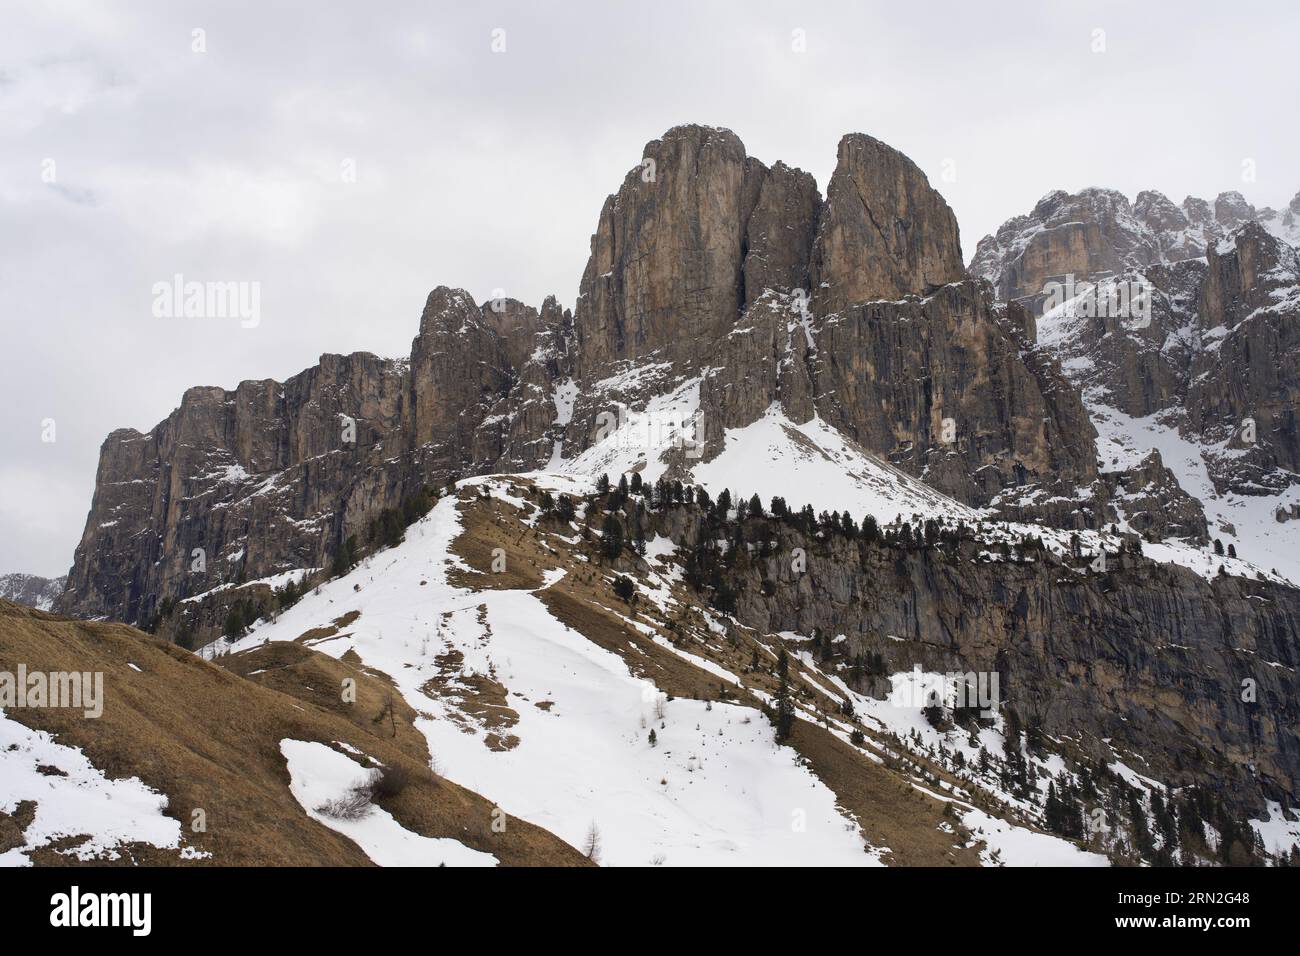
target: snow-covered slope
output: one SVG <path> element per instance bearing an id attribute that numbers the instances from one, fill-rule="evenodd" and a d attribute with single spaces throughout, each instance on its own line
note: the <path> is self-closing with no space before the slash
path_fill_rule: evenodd
<path id="1" fill-rule="evenodd" d="M 196 858 L 192 850 L 184 848 L 180 822 L 164 814 L 168 798 L 148 788 L 138 778 L 108 779 L 80 750 L 59 743 L 48 733 L 30 729 L 0 713 L 0 814 L 15 814 L 23 805 L 34 806 L 32 819 L 23 832 L 25 844 L 0 853 L 0 866 L 31 866 L 28 854 L 65 838 L 87 836 L 62 853 L 75 860 L 121 860 L 120 844 L 141 843 L 160 848 L 178 849 L 184 858 Z"/>
<path id="2" fill-rule="evenodd" d="M 745 428 L 727 430 L 724 449 L 716 458 L 695 466 L 691 476 L 715 495 L 724 488 L 746 497 L 756 492 L 765 507 L 775 495 L 784 497 L 796 508 L 806 501 L 819 510 L 846 511 L 858 520 L 870 513 L 883 523 L 915 516 L 977 519 L 977 512 L 931 489 L 923 483 L 861 450 L 840 432 L 816 416 L 802 425 L 791 422 L 779 404 L 773 404 L 761 419 Z"/>
<path id="3" fill-rule="evenodd" d="M 545 593 L 587 573 L 581 561 L 541 571 L 539 587 L 469 587 L 462 579 L 470 570 L 454 546 L 464 531 L 463 500 L 449 495 L 408 531 L 404 543 L 375 555 L 347 575 L 324 584 L 272 623 L 264 623 L 229 649 L 236 653 L 270 642 L 303 640 L 333 658 L 357 655 L 366 668 L 390 674 L 400 695 L 418 712 L 438 773 L 497 802 L 502 810 L 544 827 L 585 852 L 595 832 L 600 862 L 616 865 L 707 864 L 872 865 L 889 848 L 867 845 L 855 821 L 795 748 L 775 743 L 770 723 L 755 705 L 734 700 L 673 698 L 629 666 L 629 656 L 559 620 Z M 980 820 L 989 848 L 1047 841 L 1047 855 L 1006 854 L 985 862 L 1098 861 L 1070 844 L 1009 822 Z M 715 660 L 677 648 L 639 618 L 616 612 L 628 634 L 653 636 L 654 645 L 714 683 L 740 688 L 743 680 Z M 530 534 L 533 510 L 512 479 L 472 479 L 462 483 L 462 496 L 486 492 Z M 647 552 L 662 572 L 650 572 L 644 592 L 664 615 L 681 608 L 671 589 L 681 573 L 673 568 L 672 548 L 655 546 Z M 881 733 L 902 735 L 923 724 L 918 706 L 899 707 L 853 695 Z M 361 766 L 331 768 L 338 791 Z M 577 483 L 560 477 L 550 487 L 555 493 L 575 491 Z M 802 657 L 800 665 L 814 675 L 817 665 Z M 831 687 L 839 680 L 823 675 L 816 679 Z M 848 724 L 832 731 L 847 741 Z"/>
<path id="4" fill-rule="evenodd" d="M 321 807 L 346 797 L 367 780 L 373 768 L 364 767 L 351 757 L 321 743 L 286 739 L 280 743 L 291 779 L 290 789 L 308 816 L 355 841 L 373 861 L 382 866 L 493 866 L 498 861 L 490 854 L 476 851 L 453 839 L 424 837 L 404 828 L 387 811 L 372 805 L 361 807 L 352 819 L 322 812 Z"/>
<path id="5" fill-rule="evenodd" d="M 1293 486 L 1279 495 L 1259 496 L 1217 492 L 1207 470 L 1207 457 L 1229 452 L 1223 443 L 1207 445 L 1186 439 L 1176 427 L 1177 414 L 1159 413 L 1138 419 L 1095 400 L 1089 402 L 1090 415 L 1097 430 L 1098 457 L 1108 468 L 1123 469 L 1137 465 L 1152 448 L 1159 451 L 1165 465 L 1175 474 L 1181 487 L 1202 502 L 1212 537 L 1232 545 L 1239 557 L 1300 587 L 1300 553 L 1295 526 L 1276 520 L 1277 509 L 1300 505 L 1300 486 Z M 1161 560 L 1173 543 L 1147 546 L 1148 556 Z M 1206 567 L 1215 565 L 1207 549 L 1201 549 Z"/>
<path id="6" fill-rule="evenodd" d="M 798 763 L 795 751 L 773 744 L 765 719 L 754 709 L 686 700 L 670 700 L 630 673 L 624 661 L 558 621 L 532 591 L 470 591 L 448 583 L 452 539 L 462 530 L 454 499 L 447 498 L 408 532 L 407 541 L 337 581 L 236 645 L 236 650 L 270 640 L 293 640 L 320 620 L 360 612 L 345 634 L 318 647 L 332 657 L 355 651 L 367 665 L 391 674 L 405 699 L 425 715 L 419 722 L 442 774 L 499 802 L 500 807 L 581 846 L 594 823 L 599 833 L 604 862 L 611 864 L 870 864 L 854 825 L 836 810 L 834 795 Z M 518 741 L 504 750 L 488 746 L 489 727 L 474 725 L 452 701 L 427 695 L 421 688 L 442 677 L 449 654 L 459 662 L 458 679 L 490 674 L 506 688 L 518 719 L 509 732 Z M 657 747 L 648 743 L 649 728 L 656 728 Z"/>

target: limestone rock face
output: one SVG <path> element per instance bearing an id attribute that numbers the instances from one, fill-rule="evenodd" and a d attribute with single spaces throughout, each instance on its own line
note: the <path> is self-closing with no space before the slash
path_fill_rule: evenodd
<path id="1" fill-rule="evenodd" d="M 1060 488 L 1074 489 L 1092 485 L 1097 478 L 1092 429 L 1077 394 L 1048 356 L 1037 352 L 1010 310 L 995 308 L 988 285 L 969 280 L 945 286 L 928 297 L 854 306 L 816 324 L 815 391 L 819 413 L 864 446 L 961 501 L 982 506 L 998 502 L 1004 491 L 1013 497 Z"/>
<path id="2" fill-rule="evenodd" d="M 816 410 L 812 364 L 814 349 L 811 336 L 801 318 L 807 301 L 789 293 L 769 290 L 747 308 L 737 328 L 722 339 L 712 353 L 714 363 L 701 382 L 702 427 L 699 436 L 704 445 L 704 460 L 721 450 L 725 429 L 745 427 L 760 418 L 773 403 L 780 403 L 793 421 L 804 422 L 812 418 Z"/>
<path id="3" fill-rule="evenodd" d="M 451 477 L 482 472 L 507 462 L 519 471 L 541 466 L 549 459 L 555 411 L 552 392 L 571 340 L 571 318 L 550 298 L 539 311 L 512 300 L 477 305 L 466 291 L 439 287 L 429 295 L 409 360 L 393 361 L 366 354 L 322 356 L 319 364 L 284 382 L 243 382 L 233 391 L 209 387 L 190 388 L 175 413 L 146 435 L 128 429 L 112 433 L 104 443 L 90 515 L 59 610 L 82 617 L 110 616 L 145 625 L 163 601 L 209 595 L 198 618 L 220 627 L 229 584 L 273 580 L 286 572 L 326 568 L 348 536 L 366 544 L 374 518 L 427 486 L 438 487 Z"/>
<path id="4" fill-rule="evenodd" d="M 1164 462 L 1181 488 L 1201 501 L 1209 525 L 1267 569 L 1289 554 L 1266 518 L 1273 510 L 1289 508 L 1300 479 L 1296 420 L 1300 413 L 1295 330 L 1300 314 L 1300 275 L 1296 267 L 1296 244 L 1300 239 L 1300 202 L 1280 212 L 1252 206 L 1239 192 L 1223 192 L 1212 202 L 1189 197 L 1177 206 L 1155 191 L 1142 192 L 1129 212 L 1123 197 L 1110 191 L 1086 190 L 1079 194 L 1052 193 L 1029 214 L 1010 220 L 979 245 L 971 270 L 990 279 L 1001 297 L 1025 303 L 1038 314 L 1039 339 L 1081 391 L 1094 421 L 1106 423 L 1100 448 L 1106 470 L 1132 471 L 1121 483 L 1108 478 L 1117 512 L 1127 512 L 1122 490 L 1143 481 L 1143 456 L 1172 432 L 1184 444 Z M 1146 287 L 1151 305 L 1147 315 L 1119 314 L 1096 305 L 1125 288 Z M 1143 533 L 1159 538 L 1165 528 L 1181 528 L 1190 540 L 1200 540 L 1196 521 L 1181 513 L 1171 521 L 1144 518 Z M 1070 302 L 1043 295 L 1045 283 L 1071 273 L 1077 284 Z M 1183 500 L 1169 487 L 1170 506 L 1183 511 Z"/>
<path id="5" fill-rule="evenodd" d="M 743 267 L 746 308 L 768 291 L 788 292 L 795 289 L 807 289 L 809 285 L 808 268 L 821 205 L 821 196 L 814 179 L 810 174 L 778 162 L 763 175 L 757 203 L 749 217 L 746 233 L 746 251 Z"/>
<path id="6" fill-rule="evenodd" d="M 1240 192 L 1235 191 L 1223 192 L 1216 198 L 1214 208 L 1216 221 L 1227 231 L 1232 231 L 1237 227 L 1256 218 L 1257 212 L 1254 206 L 1247 202 Z"/>
<path id="7" fill-rule="evenodd" d="M 90 514 L 59 609 L 82 617 L 110 616 L 132 622 L 146 621 L 163 596 L 182 597 L 233 582 L 294 568 L 321 567 L 341 530 L 340 511 L 355 473 L 383 458 L 383 448 L 400 451 L 402 411 L 407 397 L 404 367 L 364 352 L 348 356 L 324 355 L 319 364 L 282 384 L 271 381 L 245 382 L 233 391 L 204 387 L 187 390 L 178 409 L 146 435 L 129 429 L 112 432 L 103 443 Z M 379 494 L 386 504 L 398 492 L 387 486 Z"/>
<path id="8" fill-rule="evenodd" d="M 1204 543 L 1208 541 L 1208 526 L 1202 505 L 1182 488 L 1173 472 L 1166 467 L 1159 451 L 1154 449 L 1136 466 L 1122 471 L 1103 475 L 1111 494 L 1112 503 L 1128 526 L 1140 534 L 1160 539 L 1174 537 Z"/>
<path id="9" fill-rule="evenodd" d="M 1188 427 L 1211 442 L 1224 441 L 1239 454 L 1226 456 L 1210 472 L 1217 485 L 1246 493 L 1277 493 L 1300 480 L 1300 332 L 1300 261 L 1295 250 L 1267 233 L 1258 223 L 1250 222 L 1230 239 L 1209 248 L 1207 275 L 1198 303 L 1198 319 L 1208 346 L 1197 353 L 1191 367 L 1186 402 Z"/>
<path id="10" fill-rule="evenodd" d="M 947 204 L 912 160 L 881 142 L 865 134 L 849 134 L 840 140 L 836 169 L 831 178 L 812 253 L 811 273 L 815 311 L 824 316 L 852 305 L 875 300 L 895 300 L 965 278 L 956 218 Z"/>
<path id="11" fill-rule="evenodd" d="M 1294 793 L 1300 782 L 1300 733 L 1293 715 L 1300 682 L 1291 664 L 1300 656 L 1300 590 L 1269 582 L 1226 576 L 1206 580 L 1181 567 L 1160 565 L 1128 555 L 1111 555 L 1106 573 L 1082 572 L 1053 554 L 1035 561 L 986 562 L 977 557 L 983 546 L 967 541 L 955 549 L 869 545 L 843 536 L 813 537 L 770 522 L 746 537 L 777 541 L 767 557 L 756 555 L 736 561 L 737 619 L 762 632 L 845 635 L 837 654 L 847 661 L 880 654 L 885 674 L 909 671 L 914 666 L 934 673 L 998 672 L 1004 705 L 1051 736 L 1068 736 L 1095 759 L 1109 762 L 1122 752 L 1141 754 L 1146 773 L 1172 786 L 1209 786 L 1246 813 L 1258 814 L 1267 800 Z M 654 529 L 688 548 L 696 545 L 704 530 L 664 523 Z M 1243 675 L 1258 681 L 1261 699 L 1280 703 L 1262 707 L 1240 700 Z M 792 569 L 787 556 L 798 546 L 808 557 L 807 573 Z M 1264 660 L 1283 662 L 1285 667 L 1260 666 Z"/>
<path id="12" fill-rule="evenodd" d="M 550 468 L 605 470 L 657 463 L 688 479 L 693 461 L 646 448 L 639 465 L 608 450 L 587 456 L 601 440 L 601 421 L 657 406 L 690 414 L 706 461 L 722 449 L 727 431 L 757 422 L 775 404 L 796 424 L 818 416 L 882 459 L 959 499 L 1004 517 L 1092 528 L 1113 521 L 1125 493 L 1175 494 L 1160 467 L 1097 466 L 1097 440 L 1080 387 L 1139 417 L 1185 401 L 1205 435 L 1253 409 L 1266 451 L 1234 452 L 1237 481 L 1259 482 L 1294 458 L 1293 370 L 1285 360 L 1270 379 L 1266 356 L 1291 353 L 1289 326 L 1266 316 L 1287 314 L 1286 246 L 1270 246 L 1268 231 L 1213 250 L 1210 259 L 1150 267 L 1157 289 L 1153 325 L 1136 335 L 1107 317 L 1067 326 L 1027 304 L 995 300 L 1064 268 L 1123 269 L 1135 258 L 1171 256 L 1179 237 L 1243 214 L 1236 199 L 1178 206 L 1150 191 L 1134 205 L 1108 190 L 1053 194 L 981 245 L 976 261 L 994 286 L 966 277 L 953 213 L 911 160 L 867 135 L 844 136 L 825 202 L 808 173 L 751 158 L 733 132 L 683 125 L 652 141 L 600 212 L 573 314 L 550 297 L 538 308 L 508 298 L 478 304 L 465 290 L 438 287 L 429 294 L 408 360 L 333 355 L 287 382 L 244 382 L 235 389 L 196 387 L 151 433 L 114 432 L 104 444 L 92 509 L 60 607 L 69 613 L 147 623 L 165 599 L 203 598 L 203 619 L 218 623 L 237 582 L 276 581 L 284 572 L 328 567 L 350 536 L 367 548 L 381 513 L 458 476 Z M 1155 527 L 1202 532 L 1194 509 L 1159 522 L 1145 505 Z M 1260 363 L 1243 383 L 1229 378 Z"/>
<path id="13" fill-rule="evenodd" d="M 1000 299 L 1032 302 L 1037 312 L 1044 305 L 1044 284 L 1069 274 L 1079 281 L 1099 279 L 1154 265 L 1167 265 L 1205 256 L 1207 244 L 1217 243 L 1248 222 L 1257 222 L 1270 234 L 1294 246 L 1300 243 L 1300 195 L 1285 212 L 1254 208 L 1238 191 L 1222 193 L 1212 202 L 1189 196 L 1178 206 L 1155 189 L 1140 192 L 1132 205 L 1118 191 L 1092 188 L 1071 194 L 1058 190 L 1043 197 L 1030 213 L 1007 220 L 995 233 L 980 240 L 970 266 L 971 272 L 992 282 Z"/>
<path id="14" fill-rule="evenodd" d="M 1071 380 L 1085 392 L 1133 417 L 1144 417 L 1181 403 L 1197 341 L 1189 329 L 1206 268 L 1201 260 L 1185 260 L 1174 264 L 1148 267 L 1140 274 L 1150 289 L 1150 313 L 1147 325 L 1125 316 L 1083 309 L 1079 303 L 1065 305 L 1038 319 L 1040 341 L 1070 372 Z M 1103 281 L 1099 298 L 1105 296 L 1114 284 Z"/>
<path id="15" fill-rule="evenodd" d="M 66 577 L 49 578 L 23 573 L 0 574 L 0 599 L 46 611 L 50 610 L 63 591 L 66 584 Z"/>
<path id="16" fill-rule="evenodd" d="M 1039 312 L 1047 282 L 1071 275 L 1080 280 L 1120 272 L 1127 264 L 1159 261 L 1158 244 L 1138 215 L 1177 220 L 1163 204 L 1169 202 L 1156 193 L 1145 193 L 1137 215 L 1123 194 L 1108 189 L 1088 189 L 1072 195 L 1059 190 L 1046 195 L 1029 214 L 1006 221 L 994 236 L 987 236 L 978 244 L 970 272 L 992 282 L 1000 300 L 1031 302 Z"/>
<path id="17" fill-rule="evenodd" d="M 634 359 L 654 353 L 676 357 L 697 342 L 711 340 L 734 322 L 744 301 L 742 276 L 747 222 L 767 170 L 755 161 L 750 161 L 739 138 L 728 130 L 682 125 L 646 145 L 643 162 L 628 173 L 617 194 L 607 198 L 591 242 L 591 255 L 582 279 L 574 321 L 583 373 L 623 359 Z"/>
<path id="18" fill-rule="evenodd" d="M 490 303 L 481 309 L 466 291 L 439 287 L 430 294 L 421 318 L 419 334 L 413 342 L 410 364 L 413 444 L 427 449 L 426 464 L 454 471 L 470 466 L 476 440 L 492 444 L 492 437 L 476 437 L 476 431 L 497 401 L 511 390 L 512 374 L 507 341 L 496 331 L 497 317 Z M 535 313 L 527 318 L 535 324 Z M 516 302 L 515 313 L 523 310 Z M 527 345 L 515 347 L 519 352 Z"/>

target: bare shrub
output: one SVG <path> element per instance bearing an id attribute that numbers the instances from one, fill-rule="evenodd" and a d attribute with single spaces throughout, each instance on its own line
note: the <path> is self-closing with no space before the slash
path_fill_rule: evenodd
<path id="1" fill-rule="evenodd" d="M 368 815 L 372 808 L 371 795 L 369 784 L 363 784 L 355 787 L 343 796 L 329 801 L 316 808 L 316 812 L 334 819 L 349 821 L 359 820 Z"/>
<path id="2" fill-rule="evenodd" d="M 404 791 L 410 782 L 410 775 L 403 767 L 394 765 L 374 771 L 370 781 L 370 792 L 372 799 L 377 800 L 397 797 Z"/>

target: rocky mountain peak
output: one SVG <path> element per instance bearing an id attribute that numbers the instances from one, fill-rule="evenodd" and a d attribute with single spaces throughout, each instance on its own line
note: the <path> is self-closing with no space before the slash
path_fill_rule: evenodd
<path id="1" fill-rule="evenodd" d="M 854 304 L 878 300 L 896 300 L 965 278 L 957 221 L 949 206 L 916 164 L 900 152 L 865 133 L 851 133 L 842 138 L 814 244 L 810 271 L 817 314 L 828 315 Z"/>
<path id="2" fill-rule="evenodd" d="M 581 282 L 574 320 L 583 368 L 592 370 L 659 352 L 667 360 L 692 362 L 699 345 L 729 331 L 742 309 L 769 286 L 788 288 L 806 283 L 808 252 L 821 198 L 810 175 L 780 163 L 772 169 L 746 154 L 742 141 L 728 129 L 691 125 L 675 127 L 645 146 L 640 162 L 629 171 L 617 193 L 607 198 L 591 240 L 591 254 Z"/>
<path id="3" fill-rule="evenodd" d="M 1186 213 L 1161 192 L 1154 190 L 1145 190 L 1138 193 L 1133 206 L 1133 212 L 1137 219 L 1153 232 L 1173 232 L 1187 229 L 1190 223 Z"/>
<path id="4" fill-rule="evenodd" d="M 1224 191 L 1217 196 L 1214 204 L 1215 220 L 1226 229 L 1232 229 L 1256 218 L 1256 210 L 1254 206 L 1247 202 L 1240 192 L 1234 191 Z"/>
<path id="5" fill-rule="evenodd" d="M 0 599 L 46 611 L 50 610 L 64 589 L 66 577 L 47 578 L 36 575 L 21 573 L 0 574 Z"/>
<path id="6" fill-rule="evenodd" d="M 959 231 L 951 209 L 913 161 L 870 135 L 843 136 L 825 200 L 808 172 L 750 157 L 739 137 L 726 129 L 678 126 L 650 141 L 600 212 L 573 315 L 549 297 L 539 307 L 504 297 L 480 303 L 466 290 L 440 285 L 428 295 L 408 360 L 324 355 L 318 365 L 286 380 L 189 390 L 179 409 L 147 434 L 116 432 L 103 446 L 97 492 L 62 606 L 71 612 L 147 622 L 166 598 L 223 606 L 231 581 L 263 582 L 330 566 L 351 539 L 366 548 L 380 519 L 454 478 L 486 473 L 535 471 L 668 473 L 686 480 L 731 447 L 734 435 L 762 422 L 824 428 L 959 502 L 997 514 L 1074 528 L 1097 527 L 1108 519 L 1107 489 L 1096 467 L 1096 436 L 1079 395 L 1038 340 L 1034 313 L 1014 303 L 1002 305 L 962 268 Z M 1178 208 L 1154 191 L 1143 194 L 1136 210 L 1115 190 L 1090 189 L 1076 195 L 1056 191 L 984 243 L 976 256 L 995 277 L 998 257 L 1043 242 L 1018 281 L 1062 264 L 1051 257 L 1057 246 L 1079 255 L 1079 272 L 1124 261 L 1117 251 L 1150 242 L 1151 221 L 1178 223 Z M 610 436 L 602 421 L 625 421 L 629 413 L 693 428 L 700 456 Z M 202 612 L 195 626 L 210 630 L 221 621 Z M 191 570 L 196 548 L 207 556 L 203 571 Z M 1171 373 L 1165 394 L 1185 380 Z"/>

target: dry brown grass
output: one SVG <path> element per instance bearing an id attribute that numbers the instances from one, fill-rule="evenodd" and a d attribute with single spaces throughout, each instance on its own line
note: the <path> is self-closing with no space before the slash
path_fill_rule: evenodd
<path id="1" fill-rule="evenodd" d="M 464 717 L 466 728 L 473 724 L 488 731 L 483 741 L 490 750 L 511 750 L 520 740 L 508 731 L 519 722 L 519 714 L 509 703 L 505 686 L 491 676 L 484 674 L 463 675 L 462 670 L 464 655 L 456 649 L 450 649 L 434 658 L 440 674 L 425 683 L 421 688 L 422 693 L 434 699 L 450 700 Z"/>
<path id="2" fill-rule="evenodd" d="M 459 505 L 465 529 L 455 542 L 453 549 L 472 570 L 452 569 L 447 578 L 455 586 L 476 589 L 534 589 L 542 586 L 542 572 L 559 564 L 539 546 L 539 533 L 522 522 L 520 510 L 510 503 L 496 498 L 481 498 L 466 491 L 460 493 Z M 503 551 L 504 569 L 493 571 L 494 551 L 499 548 Z"/>
<path id="3" fill-rule="evenodd" d="M 387 681 L 298 645 L 280 644 L 213 663 L 124 625 L 73 621 L 0 601 L 0 669 L 85 670 L 104 672 L 105 704 L 102 718 L 86 720 L 79 711 L 12 708 L 6 716 L 56 735 L 60 743 L 83 748 L 91 762 L 112 779 L 135 776 L 169 797 L 169 814 L 180 820 L 190 844 L 213 855 L 209 863 L 229 865 L 369 865 L 369 861 L 354 843 L 308 817 L 288 789 L 289 777 L 279 745 L 284 738 L 352 745 L 388 766 L 402 767 L 411 782 L 399 793 L 379 800 L 404 826 L 426 836 L 456 838 L 511 865 L 585 865 L 579 852 L 542 829 L 510 817 L 502 834 L 491 831 L 493 805 L 480 796 L 433 775 L 423 740 L 409 726 L 410 708 L 396 710 L 405 726 L 395 738 L 372 720 L 376 704 L 387 695 Z M 122 862 L 183 865 L 174 851 L 127 846 Z M 350 714 L 336 690 L 344 673 L 358 678 L 358 703 Z M 68 864 L 77 862 L 47 849 L 32 855 L 38 863 Z M 191 810 L 206 811 L 207 833 L 190 833 Z M 0 822 L 0 840 L 23 825 L 14 815 Z M 247 679 L 235 671 L 261 669 L 266 672 Z"/>

